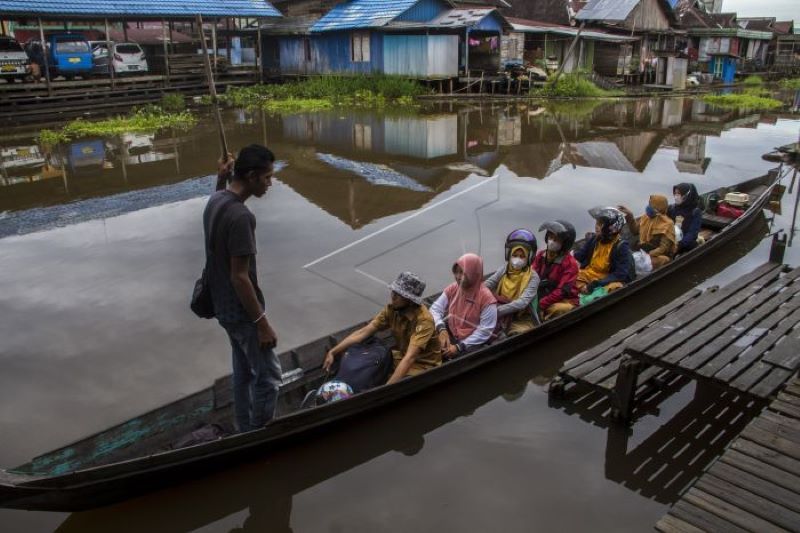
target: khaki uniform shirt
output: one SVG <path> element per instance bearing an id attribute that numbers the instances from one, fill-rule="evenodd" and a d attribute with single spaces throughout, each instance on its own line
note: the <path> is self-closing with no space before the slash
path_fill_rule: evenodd
<path id="1" fill-rule="evenodd" d="M 419 347 L 420 351 L 409 373 L 411 376 L 433 367 L 441 365 L 442 359 L 442 351 L 440 342 L 435 330 L 434 320 L 428 309 L 422 305 L 417 306 L 413 305 L 399 312 L 388 305 L 372 320 L 371 325 L 379 330 L 390 329 L 396 342 L 396 350 L 394 354 L 395 367 L 405 355 L 410 344 Z"/>

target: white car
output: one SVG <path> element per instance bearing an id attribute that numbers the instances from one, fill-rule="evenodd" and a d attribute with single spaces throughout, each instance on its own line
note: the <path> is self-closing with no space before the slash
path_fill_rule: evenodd
<path id="1" fill-rule="evenodd" d="M 30 61 L 26 53 L 22 47 L 15 39 L 4 36 L 0 36 L 0 78 L 7 79 L 10 83 L 15 79 L 24 80 L 30 73 Z"/>
<path id="2" fill-rule="evenodd" d="M 112 58 L 112 62 L 114 73 L 118 75 L 132 73 L 146 73 L 149 69 L 148 64 L 143 50 L 138 43 L 111 43 L 113 53 Z M 92 41 L 91 44 L 93 50 L 94 68 L 94 73 L 99 74 L 108 74 L 108 55 L 105 41 Z"/>

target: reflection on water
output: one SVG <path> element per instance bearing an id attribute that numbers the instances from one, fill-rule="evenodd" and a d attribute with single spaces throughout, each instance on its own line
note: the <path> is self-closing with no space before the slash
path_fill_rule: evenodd
<path id="1" fill-rule="evenodd" d="M 638 212 L 652 192 L 668 192 L 675 182 L 693 181 L 702 192 L 761 174 L 771 167 L 760 154 L 796 139 L 800 122 L 772 116 L 714 110 L 688 97 L 544 108 L 524 103 L 426 107 L 409 114 L 331 111 L 282 116 L 243 111 L 230 112 L 226 126 L 231 147 L 266 142 L 284 164 L 266 199 L 248 202 L 258 219 L 259 274 L 284 350 L 372 316 L 387 298 L 384 281 L 409 268 L 424 277 L 430 294 L 451 280 L 449 265 L 463 250 L 480 251 L 491 269 L 503 261 L 503 239 L 510 229 L 556 218 L 570 219 L 581 233 L 592 226 L 585 209 L 600 203 L 625 203 Z M 677 482 L 658 489 L 639 468 L 677 431 L 670 418 L 687 425 L 716 404 L 688 389 L 661 403 L 627 435 L 608 430 L 592 411 L 568 417 L 563 406 L 549 405 L 542 387 L 565 360 L 694 285 L 724 282 L 766 259 L 765 233 L 790 226 L 797 186 L 792 186 L 777 209 L 737 243 L 684 272 L 679 278 L 628 300 L 613 315 L 597 317 L 535 349 L 380 414 L 240 468 L 105 509 L 70 516 L 0 511 L 4 531 L 61 529 L 65 531 L 286 530 L 529 530 L 534 523 L 544 530 L 646 530 L 653 525 L 700 463 L 675 461 L 659 475 L 675 474 Z M 11 465 L 201 388 L 229 370 L 229 348 L 218 327 L 190 316 L 186 301 L 203 259 L 200 218 L 218 151 L 213 124 L 207 120 L 191 132 L 84 139 L 45 150 L 23 132 L 0 142 L 0 237 L 0 290 L 0 364 L 0 465 Z M 796 249 L 790 249 L 786 260 L 797 263 Z"/>

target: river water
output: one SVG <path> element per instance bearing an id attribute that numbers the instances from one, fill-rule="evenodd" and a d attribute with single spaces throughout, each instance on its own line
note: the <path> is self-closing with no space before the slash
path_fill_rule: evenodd
<path id="1" fill-rule="evenodd" d="M 541 107 L 525 104 L 430 105 L 415 112 L 325 112 L 279 116 L 232 110 L 225 117 L 231 147 L 266 142 L 282 163 L 267 197 L 247 202 L 258 220 L 259 275 L 283 350 L 373 316 L 387 298 L 385 285 L 404 269 L 420 273 L 432 294 L 450 281 L 450 264 L 465 251 L 482 253 L 489 269 L 502 264 L 504 237 L 509 231 L 557 218 L 571 219 L 581 233 L 593 227 L 587 209 L 597 204 L 623 204 L 642 212 L 650 193 L 670 194 L 672 184 L 690 180 L 702 192 L 763 174 L 775 165 L 760 159 L 763 152 L 798 139 L 800 121 L 793 117 L 715 110 L 690 97 Z M 612 313 L 595 318 L 531 350 L 369 418 L 223 473 L 99 510 L 72 514 L 0 511 L 2 531 L 415 531 L 647 530 L 750 417 L 747 411 L 727 409 L 726 430 L 706 449 L 664 456 L 676 438 L 719 427 L 710 413 L 721 400 L 684 384 L 627 432 L 608 423 L 603 402 L 549 402 L 545 386 L 563 362 L 693 286 L 726 282 L 767 260 L 770 230 L 790 229 L 798 185 L 794 184 L 775 212 L 769 211 L 741 240 L 665 284 L 632 297 Z M 191 132 L 84 140 L 45 151 L 24 131 L 3 134 L 0 192 L 0 465 L 7 467 L 202 388 L 229 371 L 229 347 L 222 329 L 189 313 L 187 299 L 203 262 L 201 216 L 219 152 L 213 122 L 205 120 Z M 800 262 L 796 244 L 788 248 L 787 263 Z"/>

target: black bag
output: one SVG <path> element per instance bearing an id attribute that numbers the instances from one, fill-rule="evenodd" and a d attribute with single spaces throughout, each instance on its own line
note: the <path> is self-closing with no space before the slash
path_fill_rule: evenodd
<path id="1" fill-rule="evenodd" d="M 215 317 L 215 313 L 209 285 L 207 277 L 207 266 L 203 270 L 200 277 L 196 282 L 193 291 L 190 304 L 190 308 L 198 317 L 203 318 L 210 319 Z"/>
<path id="2" fill-rule="evenodd" d="M 351 346 L 341 357 L 335 379 L 343 381 L 351 387 L 354 393 L 358 393 L 385 384 L 390 376 L 393 369 L 393 360 L 390 349 L 377 340 L 373 340 Z"/>

